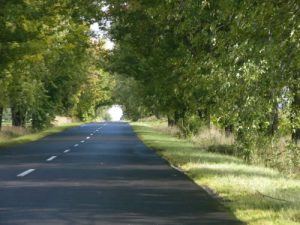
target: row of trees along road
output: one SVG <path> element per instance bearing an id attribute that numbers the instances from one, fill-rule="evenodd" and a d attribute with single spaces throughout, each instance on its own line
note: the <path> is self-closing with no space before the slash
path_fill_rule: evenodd
<path id="1" fill-rule="evenodd" d="M 109 7 L 106 16 L 111 22 L 110 35 L 116 46 L 110 57 L 110 70 L 118 74 L 120 81 L 128 86 L 119 85 L 119 91 L 127 94 L 126 99 L 121 98 L 128 114 L 136 118 L 147 115 L 162 115 L 168 117 L 169 125 L 177 125 L 186 135 L 197 132 L 200 125 L 209 126 L 213 124 L 223 128 L 227 133 L 234 133 L 238 152 L 249 161 L 258 145 L 269 145 L 278 137 L 290 137 L 289 149 L 293 163 L 299 165 L 299 151 L 295 144 L 300 138 L 300 13 L 299 0 L 262 0 L 258 1 L 248 0 L 239 1 L 233 0 L 221 0 L 217 1 L 207 0 L 169 0 L 165 1 L 107 0 Z"/>
<path id="2" fill-rule="evenodd" d="M 10 108 L 12 113 L 12 126 L 25 126 L 27 121 L 31 121 L 33 129 L 38 129 L 48 126 L 56 114 L 76 116 L 83 120 L 93 116 L 96 106 L 110 100 L 110 82 L 108 74 L 99 69 L 103 52 L 101 43 L 91 41 L 90 25 L 96 19 L 101 17 L 101 5 L 95 1 L 84 1 L 62 0 L 55 1 L 47 0 L 32 0 L 14 1 L 0 0 L 0 105 L 0 121 L 2 121 L 3 108 Z"/>

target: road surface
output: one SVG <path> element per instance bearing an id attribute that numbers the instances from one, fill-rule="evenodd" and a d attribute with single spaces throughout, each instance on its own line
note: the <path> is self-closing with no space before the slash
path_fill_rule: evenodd
<path id="1" fill-rule="evenodd" d="M 184 225 L 219 224 L 223 225 L 240 224 L 233 216 L 223 210 L 217 202 L 184 175 L 167 165 L 167 163 L 141 142 L 127 123 L 117 122 L 113 123 L 93 123 L 74 128 L 58 134 L 50 136 L 38 141 L 6 149 L 0 149 L 0 225 L 77 225 L 117 225 Z"/>

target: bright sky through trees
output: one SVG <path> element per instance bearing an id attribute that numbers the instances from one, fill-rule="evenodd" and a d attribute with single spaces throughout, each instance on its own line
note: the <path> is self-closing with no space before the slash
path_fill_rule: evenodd
<path id="1" fill-rule="evenodd" d="M 116 105 L 113 105 L 108 111 L 111 117 L 112 121 L 120 121 L 123 115 L 123 111 L 120 106 Z"/>
<path id="2" fill-rule="evenodd" d="M 104 42 L 104 49 L 108 50 L 112 50 L 114 47 L 114 43 L 107 38 L 104 37 L 104 32 L 99 29 L 99 24 L 97 23 L 93 23 L 90 27 L 91 30 L 95 35 L 96 36 L 92 38 L 93 40 L 98 41 L 100 39 L 104 40 L 105 44 Z"/>

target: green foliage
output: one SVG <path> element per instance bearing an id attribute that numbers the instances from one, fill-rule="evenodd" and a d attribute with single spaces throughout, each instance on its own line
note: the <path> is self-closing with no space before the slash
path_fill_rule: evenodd
<path id="1" fill-rule="evenodd" d="M 92 119 L 96 117 L 96 110 L 99 105 L 110 103 L 111 99 L 112 91 L 114 87 L 114 82 L 108 73 L 107 73 L 102 70 L 95 71 L 91 72 L 89 77 L 81 87 L 82 91 L 81 91 L 78 99 L 78 103 L 76 107 L 76 116 L 83 120 L 87 120 Z"/>
<path id="2" fill-rule="evenodd" d="M 163 1 L 122 1 L 106 0 L 110 7 L 106 15 L 113 23 L 108 33 L 117 45 L 110 58 L 110 70 L 127 79 L 131 79 L 131 83 L 137 82 L 139 87 L 127 85 L 126 99 L 121 98 L 133 120 L 140 116 L 157 114 L 167 116 L 171 125 L 176 124 L 186 136 L 197 132 L 202 125 L 209 127 L 212 123 L 234 133 L 236 141 L 236 153 L 248 161 L 253 161 L 258 152 L 257 148 L 262 149 L 271 145 L 273 140 L 284 134 L 292 137 L 295 148 L 300 139 L 300 78 L 299 71 L 300 29 L 299 3 L 293 0 L 267 1 L 236 1 L 232 0 L 210 1 L 177 0 Z M 141 114 L 141 108 L 147 110 Z"/>
<path id="3" fill-rule="evenodd" d="M 145 105 L 146 99 L 142 99 L 143 94 L 144 90 L 142 88 L 143 86 L 137 81 L 132 78 L 125 78 L 121 76 L 117 76 L 115 77 L 116 83 L 116 87 L 115 85 L 113 97 L 115 101 L 116 104 L 119 104 L 123 106 L 123 111 L 124 109 L 125 113 L 124 117 L 127 119 L 131 119 L 135 121 L 136 121 L 141 118 L 145 117 L 149 115 L 149 110 Z"/>
<path id="4" fill-rule="evenodd" d="M 55 115 L 62 114 L 78 117 L 84 121 L 94 116 L 97 106 L 109 100 L 111 96 L 110 77 L 102 71 L 98 62 L 104 53 L 102 49 L 103 42 L 96 43 L 91 40 L 90 24 L 91 18 L 87 10 L 92 8 L 93 4 L 88 1 L 77 3 L 73 1 L 60 0 L 55 2 L 51 1 L 31 0 L 27 1 L 0 1 L 1 6 L 0 15 L 0 87 L 0 108 L 12 108 L 12 123 L 16 126 L 25 126 L 27 121 L 31 122 L 33 129 L 41 129 L 49 126 Z M 93 13 L 95 19 L 99 14 L 94 6 Z"/>
<path id="5" fill-rule="evenodd" d="M 108 111 L 110 107 L 111 106 L 101 106 L 103 107 L 98 107 L 96 111 L 97 119 L 97 120 L 104 121 L 102 120 L 107 121 L 111 121 L 112 117 L 111 119 L 111 116 Z"/>
<path id="6" fill-rule="evenodd" d="M 125 117 L 135 120 L 145 116 L 167 116 L 170 126 L 177 125 L 186 137 L 197 133 L 202 126 L 209 127 L 213 125 L 224 128 L 226 132 L 233 133 L 236 140 L 236 153 L 248 161 L 253 161 L 259 153 L 258 149 L 268 148 L 281 137 L 289 136 L 292 142 L 286 145 L 286 149 L 291 149 L 290 153 L 296 151 L 300 138 L 300 42 L 300 28 L 299 4 L 296 0 L 263 1 L 207 0 L 199 1 L 189 0 L 181 1 L 175 0 L 161 1 L 113 0 L 89 1 L 59 0 L 54 2 L 49 0 L 0 1 L 0 108 L 11 108 L 13 124 L 17 126 L 24 126 L 30 120 L 34 129 L 40 129 L 47 126 L 56 114 L 63 114 L 78 117 L 82 120 L 88 120 L 96 116 L 96 109 L 101 106 L 115 103 L 124 106 Z M 100 26 L 105 29 L 115 45 L 115 49 L 108 53 L 103 50 L 101 42 L 95 44 L 91 39 L 90 23 L 99 22 Z M 102 6 L 107 6 L 107 10 L 102 10 Z"/>

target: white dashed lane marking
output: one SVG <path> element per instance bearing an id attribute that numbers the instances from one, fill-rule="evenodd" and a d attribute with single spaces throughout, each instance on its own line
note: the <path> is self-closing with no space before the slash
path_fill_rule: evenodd
<path id="1" fill-rule="evenodd" d="M 46 161 L 50 161 L 54 160 L 57 156 L 51 156 L 51 157 L 46 160 Z"/>
<path id="2" fill-rule="evenodd" d="M 29 169 L 17 175 L 17 177 L 23 177 L 35 171 L 35 169 Z M 86 139 L 90 139 L 91 138 L 89 137 L 94 135 L 94 133 L 99 132 L 100 129 L 107 125 L 108 124 L 103 124 L 103 127 L 99 127 L 99 128 L 94 131 L 96 132 L 91 133 L 90 136 L 87 136 Z M 49 161 L 48 162 L 53 160 L 56 158 L 57 158 L 57 156 L 52 156 L 45 161 Z M 67 153 L 71 151 L 70 149 L 67 149 L 63 152 L 66 153 Z M 78 147 L 79 145 L 80 144 L 75 144 L 74 147 Z M 82 140 L 81 143 L 83 143 L 86 141 Z M 79 127 L 83 127 L 86 125 L 82 125 Z"/>
<path id="3" fill-rule="evenodd" d="M 34 169 L 29 169 L 17 175 L 17 177 L 23 177 L 33 172 L 34 171 L 36 170 Z"/>

